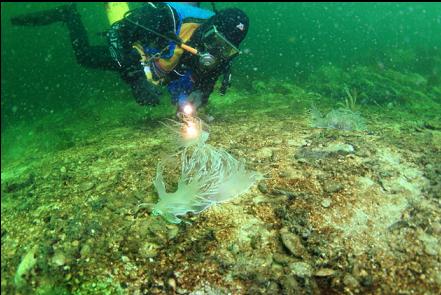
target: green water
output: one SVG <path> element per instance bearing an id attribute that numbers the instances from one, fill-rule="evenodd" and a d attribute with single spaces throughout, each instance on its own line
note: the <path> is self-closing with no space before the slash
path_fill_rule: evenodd
<path id="1" fill-rule="evenodd" d="M 240 258 L 231 245 L 202 243 L 215 252 L 197 248 L 191 253 L 200 260 L 184 260 L 179 243 L 190 249 L 191 239 L 211 239 L 182 226 L 177 239 L 157 238 L 165 244 L 146 238 L 161 253 L 153 260 L 143 239 L 129 242 L 111 255 L 106 252 L 127 237 L 121 230 L 130 227 L 138 235 L 153 227 L 150 234 L 162 237 L 157 227 L 169 228 L 161 222 L 153 224 L 151 215 L 144 214 L 148 224 L 142 224 L 134 208 L 143 201 L 156 202 L 152 180 L 161 149 L 167 150 L 169 138 L 160 122 L 173 117 L 175 110 L 167 93 L 162 96 L 160 105 L 154 108 L 142 107 L 136 104 L 128 87 L 116 73 L 83 68 L 76 63 L 65 26 L 59 23 L 40 27 L 13 27 L 9 18 L 20 14 L 53 8 L 63 3 L 5 3 L 1 2 L 1 111 L 2 213 L 2 293 L 9 294 L 107 294 L 147 292 L 154 294 L 173 294 L 173 287 L 163 287 L 156 280 L 162 277 L 163 285 L 173 269 L 156 266 L 159 261 L 178 267 L 182 260 L 171 262 L 168 252 L 176 254 L 193 268 L 209 267 L 199 261 L 211 261 L 221 270 L 201 274 L 210 285 L 203 295 L 219 288 L 220 295 L 230 291 L 234 294 L 288 294 L 297 287 L 308 293 L 339 294 L 356 290 L 366 293 L 397 293 L 413 285 L 415 294 L 433 294 L 441 287 L 439 248 L 432 244 L 441 243 L 439 210 L 441 125 L 441 3 L 217 3 L 216 8 L 239 7 L 250 17 L 250 31 L 241 46 L 242 54 L 234 61 L 232 86 L 226 96 L 219 96 L 217 87 L 202 115 L 214 117 L 211 133 L 211 144 L 223 147 L 269 177 L 264 184 L 283 191 L 290 187 L 298 193 L 315 196 L 310 202 L 319 204 L 325 195 L 337 202 L 337 197 L 328 192 L 320 173 L 343 179 L 359 172 L 382 185 L 381 178 L 408 172 L 395 183 L 410 181 L 402 187 L 407 193 L 393 204 L 405 216 L 401 201 L 413 197 L 428 205 L 413 215 L 426 218 L 398 221 L 416 232 L 400 234 L 419 241 L 421 259 L 411 260 L 409 252 L 393 262 L 403 268 L 383 275 L 369 272 L 370 283 L 354 274 L 354 262 L 343 261 L 352 267 L 338 269 L 338 257 L 326 264 L 309 248 L 309 263 L 315 269 L 336 269 L 338 274 L 311 279 L 297 276 L 297 284 L 282 276 L 271 276 L 264 272 L 228 271 L 227 262 L 216 264 L 228 246 L 238 266 L 250 251 Z M 333 140 L 349 143 L 355 147 L 355 156 L 370 158 L 365 166 L 345 166 L 344 172 L 327 170 L 326 165 L 340 165 L 302 149 L 309 146 L 323 147 Z M 291 160 L 274 156 L 263 160 L 266 149 L 294 150 L 295 154 L 320 161 L 309 168 L 322 172 L 311 172 L 305 167 L 296 169 L 317 177 L 324 189 L 320 193 L 300 180 L 282 182 Z M 100 35 L 109 28 L 103 3 L 78 3 L 77 7 L 93 44 L 103 44 L 107 41 Z M 19 264 L 35 245 L 38 261 L 28 269 L 23 282 L 14 281 Z M 283 206 L 281 202 L 274 228 L 286 227 L 300 235 L 302 224 L 289 223 L 302 214 L 284 218 L 280 217 Z M 214 224 L 209 216 L 198 223 L 199 227 L 212 226 L 215 237 L 219 226 Z M 297 257 L 277 265 L 275 272 L 299 261 Z M 385 185 L 383 193 L 394 199 L 399 194 Z M 313 245 L 333 241 L 318 234 Z M 97 243 L 90 242 L 90 230 L 98 232 Z M 320 114 L 310 120 L 310 108 L 316 108 Z M 347 279 L 346 271 L 358 279 L 358 285 Z M 186 285 L 173 275 L 184 290 L 197 290 Z M 349 110 L 346 115 L 333 111 L 342 106 Z M 356 120 L 357 126 L 334 121 Z M 378 143 L 377 158 L 369 146 Z M 272 250 L 284 248 L 277 239 Z M 316 212 L 305 203 L 301 210 Z M 118 274 L 110 272 L 114 265 L 121 269 Z M 201 282 L 188 274 L 188 282 Z M 356 253 L 355 247 L 347 246 L 346 251 Z M 89 253 L 91 248 L 98 249 L 95 257 Z M 251 228 L 241 227 L 240 231 L 253 232 Z M 202 7 L 211 9 L 210 3 L 202 3 Z M 80 244 L 76 250 L 66 244 Z M 90 257 L 86 264 L 81 255 Z M 259 185 L 260 194 L 267 195 Z M 110 208 L 103 214 L 101 207 Z M 150 271 L 142 269 L 148 263 Z M 401 284 L 404 289 L 392 289 Z M 225 283 L 216 286 L 218 279 Z M 114 231 L 114 237 L 105 234 Z M 391 250 L 391 256 L 400 257 Z"/>
<path id="2" fill-rule="evenodd" d="M 413 67 L 422 72 L 427 73 L 431 65 L 429 58 L 439 54 L 441 41 L 440 26 L 440 5 L 436 3 L 414 3 L 410 4 L 388 3 L 371 4 L 367 3 L 315 3 L 258 3 L 241 3 L 236 5 L 231 2 L 231 6 L 242 8 L 249 14 L 251 21 L 249 34 L 242 47 L 246 53 L 236 62 L 235 71 L 238 80 L 266 79 L 270 78 L 295 81 L 306 76 L 318 66 L 325 64 L 340 64 L 347 66 L 359 63 L 379 62 L 389 67 L 399 67 L 403 70 Z M 19 120 L 38 117 L 53 110 L 61 110 L 84 103 L 82 99 L 75 97 L 64 98 L 63 93 L 78 93 L 88 86 L 89 90 L 104 91 L 101 95 L 106 96 L 106 91 L 127 90 L 124 86 L 116 85 L 119 80 L 114 74 L 90 70 L 82 68 L 75 63 L 68 39 L 66 28 L 59 24 L 33 29 L 10 26 L 9 17 L 17 14 L 55 7 L 57 3 L 24 3 L 20 4 L 2 3 L 2 9 L 2 112 L 2 128 Z M 106 30 L 108 26 L 102 3 L 78 4 L 92 42 L 103 43 L 105 40 L 95 34 Z M 419 58 L 412 64 L 391 60 L 387 53 L 398 51 L 415 50 Z M 219 3 L 219 9 L 230 5 Z M 205 3 L 201 6 L 209 8 L 209 4 Z M 91 79 L 96 83 L 88 83 Z M 396 58 L 401 59 L 397 52 Z"/>

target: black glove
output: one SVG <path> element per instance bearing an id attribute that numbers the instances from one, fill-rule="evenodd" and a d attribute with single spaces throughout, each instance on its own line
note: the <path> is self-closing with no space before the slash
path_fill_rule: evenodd
<path id="1" fill-rule="evenodd" d="M 144 76 L 134 80 L 130 83 L 132 90 L 134 96 L 137 103 L 141 105 L 148 105 L 153 106 L 159 104 L 160 100 L 161 92 L 156 87 L 156 86 L 150 83 L 146 80 L 145 76 Z"/>

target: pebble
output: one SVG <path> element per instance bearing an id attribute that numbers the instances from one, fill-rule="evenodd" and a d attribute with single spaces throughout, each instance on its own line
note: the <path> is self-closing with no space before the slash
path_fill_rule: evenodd
<path id="1" fill-rule="evenodd" d="M 63 253 L 61 252 L 56 252 L 52 259 L 52 261 L 55 265 L 60 266 L 64 265 L 66 261 L 66 259 Z"/>
<path id="2" fill-rule="evenodd" d="M 439 222 L 435 222 L 432 226 L 433 233 L 437 235 L 441 235 L 441 224 Z"/>
<path id="3" fill-rule="evenodd" d="M 91 190 L 95 185 L 93 182 L 84 182 L 86 183 L 82 183 L 79 187 L 79 190 L 84 192 L 87 191 Z"/>
<path id="4" fill-rule="evenodd" d="M 340 191 L 343 187 L 342 185 L 336 182 L 332 182 L 332 181 L 324 184 L 324 188 L 323 188 L 325 192 L 330 193 L 334 193 Z"/>
<path id="5" fill-rule="evenodd" d="M 329 198 L 325 198 L 327 199 L 322 200 L 321 205 L 325 208 L 326 208 L 330 207 L 331 203 L 331 200 Z"/>
<path id="6" fill-rule="evenodd" d="M 122 256 L 121 258 L 122 262 L 127 263 L 130 261 L 129 257 L 125 256 Z"/>
<path id="7" fill-rule="evenodd" d="M 152 258 L 158 255 L 159 247 L 157 244 L 149 242 L 147 242 L 143 244 L 139 250 L 140 255 L 147 258 Z"/>
<path id="8" fill-rule="evenodd" d="M 288 146 L 293 146 L 297 145 L 297 142 L 294 140 L 288 140 L 287 142 Z"/>
<path id="9" fill-rule="evenodd" d="M 289 198 L 296 198 L 303 195 L 301 194 L 303 193 L 298 193 L 284 190 L 277 188 L 276 188 L 272 190 L 271 194 L 274 195 L 280 195 L 287 196 Z"/>
<path id="10" fill-rule="evenodd" d="M 433 236 L 421 231 L 418 236 L 418 238 L 423 244 L 425 253 L 432 256 L 438 256 L 441 251 L 440 247 L 438 244 L 438 240 Z"/>
<path id="11" fill-rule="evenodd" d="M 306 253 L 305 249 L 301 242 L 300 238 L 298 236 L 291 232 L 286 228 L 282 228 L 280 232 L 281 238 L 284 245 L 293 255 L 297 257 L 301 257 L 305 255 Z"/>
<path id="12" fill-rule="evenodd" d="M 351 274 L 348 273 L 344 276 L 343 281 L 344 285 L 352 289 L 358 288 L 359 287 L 359 283 Z"/>
<path id="13" fill-rule="evenodd" d="M 36 245 L 35 247 L 28 251 L 19 264 L 15 274 L 14 281 L 15 285 L 19 288 L 25 285 L 27 281 L 26 281 L 25 277 L 34 267 L 37 261 L 36 255 L 35 255 L 38 249 Z"/>
<path id="14" fill-rule="evenodd" d="M 259 159 L 264 159 L 271 158 L 273 154 L 273 152 L 271 148 L 266 147 L 261 149 L 257 152 L 256 157 Z"/>
<path id="15" fill-rule="evenodd" d="M 291 263 L 289 266 L 292 272 L 295 276 L 303 278 L 312 276 L 312 268 L 308 263 L 304 262 L 293 262 L 295 263 Z"/>
<path id="16" fill-rule="evenodd" d="M 167 282 L 168 286 L 173 290 L 176 290 L 176 280 L 173 278 L 169 278 Z"/>
<path id="17" fill-rule="evenodd" d="M 437 285 L 441 285 L 441 274 L 440 272 L 436 272 L 438 273 L 435 273 L 434 278 L 434 280 Z"/>
<path id="18" fill-rule="evenodd" d="M 317 270 L 314 275 L 318 277 L 325 277 L 334 276 L 336 272 L 335 270 L 328 268 L 322 268 L 318 270 Z"/>
<path id="19" fill-rule="evenodd" d="M 299 294 L 299 293 L 301 290 L 298 283 L 294 277 L 290 276 L 286 276 L 281 282 L 282 287 L 284 290 L 285 291 L 284 294 Z"/>
<path id="20" fill-rule="evenodd" d="M 179 227 L 174 224 L 170 224 L 166 226 L 167 228 L 167 238 L 170 240 L 175 238 L 179 232 Z"/>
<path id="21" fill-rule="evenodd" d="M 268 192 L 268 188 L 266 184 L 262 183 L 259 183 L 258 186 L 259 191 L 265 194 L 266 193 Z"/>
<path id="22" fill-rule="evenodd" d="M 288 140 L 287 141 L 287 145 L 290 146 L 296 146 L 298 147 L 303 146 L 307 146 L 308 144 L 308 142 L 307 141 L 303 139 L 299 139 L 295 140 L 294 139 L 290 139 Z"/>
<path id="23" fill-rule="evenodd" d="M 351 154 L 355 151 L 353 146 L 349 144 L 345 144 L 335 143 L 329 145 L 325 148 L 323 150 L 328 153 L 332 154 L 343 155 Z"/>
<path id="24" fill-rule="evenodd" d="M 423 269 L 421 265 L 417 262 L 413 261 L 409 263 L 408 268 L 414 272 L 419 274 L 422 273 Z"/>
<path id="25" fill-rule="evenodd" d="M 275 263 L 285 266 L 289 264 L 293 258 L 289 257 L 289 256 L 277 253 L 276 252 L 273 256 L 273 259 Z"/>
<path id="26" fill-rule="evenodd" d="M 90 245 L 86 244 L 81 248 L 80 252 L 81 258 L 85 259 L 86 258 L 88 257 L 91 251 Z"/>
<path id="27" fill-rule="evenodd" d="M 284 178 L 293 179 L 299 179 L 304 178 L 302 171 L 290 167 L 290 168 L 287 169 L 280 172 L 279 175 L 280 176 Z"/>

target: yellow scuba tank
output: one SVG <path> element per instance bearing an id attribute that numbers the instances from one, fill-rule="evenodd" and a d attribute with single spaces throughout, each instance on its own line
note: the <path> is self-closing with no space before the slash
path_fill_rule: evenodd
<path id="1" fill-rule="evenodd" d="M 129 11 L 129 6 L 127 2 L 106 2 L 105 5 L 107 17 L 110 25 L 114 24 L 114 23 L 123 19 L 126 12 Z M 159 82 L 153 80 L 153 76 L 148 65 L 147 66 L 148 57 L 145 53 L 141 45 L 137 43 L 133 44 L 133 48 L 137 50 L 140 55 L 141 59 L 140 61 L 143 65 L 147 80 L 157 85 Z"/>
<path id="2" fill-rule="evenodd" d="M 107 17 L 110 25 L 122 19 L 123 19 L 124 15 L 128 10 L 129 12 L 129 7 L 128 2 L 106 2 L 105 4 Z"/>

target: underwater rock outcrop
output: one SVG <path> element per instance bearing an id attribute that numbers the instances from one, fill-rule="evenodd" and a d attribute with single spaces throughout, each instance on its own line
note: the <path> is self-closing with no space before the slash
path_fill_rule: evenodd
<path id="1" fill-rule="evenodd" d="M 361 131 L 366 130 L 365 120 L 361 116 L 359 112 L 354 112 L 349 109 L 345 108 L 334 109 L 329 112 L 326 116 L 323 116 L 314 106 L 311 111 L 311 126 L 315 128 L 329 128 L 342 130 L 353 131 Z"/>

